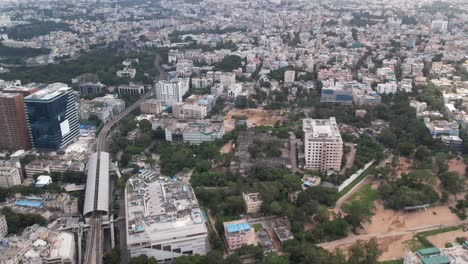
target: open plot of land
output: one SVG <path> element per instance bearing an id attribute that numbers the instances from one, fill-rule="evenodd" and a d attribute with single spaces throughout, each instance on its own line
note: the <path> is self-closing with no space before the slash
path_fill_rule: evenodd
<path id="1" fill-rule="evenodd" d="M 465 175 L 465 170 L 467 166 L 464 161 L 463 159 L 452 159 L 448 161 L 448 171 L 452 171 L 457 172 L 462 176 Z"/>
<path id="2" fill-rule="evenodd" d="M 454 214 L 450 210 L 447 206 L 438 206 L 429 208 L 427 211 L 423 211 L 410 213 L 405 213 L 401 211 L 397 211 L 386 209 L 384 209 L 382 204 L 378 203 L 376 207 L 375 215 L 373 216 L 372 221 L 362 233 L 364 234 L 379 233 L 384 233 L 394 231 L 399 231 L 408 230 L 427 227 L 440 225 L 447 226 L 455 225 L 459 223 L 459 218 Z"/>
<path id="3" fill-rule="evenodd" d="M 427 238 L 431 243 L 437 247 L 442 248 L 448 243 L 455 242 L 456 238 L 459 237 L 468 237 L 468 232 L 464 231 L 461 229 L 457 230 L 456 230 L 435 235 L 427 237 Z"/>
<path id="4" fill-rule="evenodd" d="M 273 126 L 276 122 L 285 119 L 281 115 L 281 111 L 269 111 L 257 108 L 258 109 L 234 109 L 228 112 L 224 121 L 224 127 L 226 132 L 232 131 L 235 127 L 235 119 L 233 119 L 233 116 L 245 116 L 247 121 L 247 126 L 252 127 L 265 125 L 266 126 Z"/>
<path id="5" fill-rule="evenodd" d="M 230 141 L 228 142 L 224 145 L 223 146 L 220 150 L 220 153 L 223 154 L 230 153 L 232 151 L 233 147 L 233 141 Z"/>

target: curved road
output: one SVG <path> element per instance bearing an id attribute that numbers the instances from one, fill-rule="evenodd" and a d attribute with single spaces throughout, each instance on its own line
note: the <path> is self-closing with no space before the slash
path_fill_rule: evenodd
<path id="1" fill-rule="evenodd" d="M 85 264 L 98 264 L 102 263 L 103 255 L 103 241 L 102 218 L 96 207 L 97 201 L 95 201 L 95 206 L 94 211 L 90 220 L 90 230 L 88 233 L 87 246 L 84 261 Z M 97 171 L 96 178 L 96 188 L 99 186 L 99 173 L 100 155 L 101 151 L 105 151 L 106 141 L 109 131 L 125 117 L 140 106 L 142 102 L 153 96 L 155 92 L 154 86 L 149 92 L 144 95 L 137 101 L 120 113 L 107 123 L 103 127 L 98 136 L 96 143 L 96 152 L 98 155 L 96 170 Z M 160 79 L 166 79 L 167 75 L 160 65 L 161 61 L 162 60 L 159 54 L 155 56 L 154 65 L 157 72 L 157 76 L 156 81 Z M 95 192 L 97 193 L 100 190 L 96 189 Z M 96 199 L 99 196 L 95 195 Z"/>

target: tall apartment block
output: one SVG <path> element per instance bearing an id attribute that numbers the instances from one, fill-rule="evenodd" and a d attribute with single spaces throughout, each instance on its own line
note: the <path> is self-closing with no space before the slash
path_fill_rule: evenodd
<path id="1" fill-rule="evenodd" d="M 330 171 L 340 171 L 343 152 L 343 143 L 335 117 L 330 117 L 330 119 L 303 119 L 304 142 L 305 166 L 306 169 L 323 171 L 323 172 Z"/>
<path id="2" fill-rule="evenodd" d="M 50 85 L 44 89 L 28 96 L 24 98 L 25 109 L 26 108 L 29 131 L 30 138 L 33 148 L 44 150 L 60 150 L 75 140 L 79 134 L 78 111 L 74 96 L 73 90 L 65 84 L 57 83 Z"/>
<path id="3" fill-rule="evenodd" d="M 31 94 L 37 91 L 37 88 L 31 87 L 24 87 L 14 86 L 12 87 L 6 88 L 0 92 L 0 129 L 1 133 L 0 142 L 0 150 L 15 151 L 21 149 L 27 149 L 31 148 L 24 105 L 23 101 L 23 97 Z"/>
<path id="4" fill-rule="evenodd" d="M 176 78 L 169 81 L 159 81 L 156 85 L 156 99 L 160 100 L 163 104 L 171 106 L 178 102 L 183 102 L 183 96 L 188 92 L 189 86 L 189 80 L 185 78 Z"/>

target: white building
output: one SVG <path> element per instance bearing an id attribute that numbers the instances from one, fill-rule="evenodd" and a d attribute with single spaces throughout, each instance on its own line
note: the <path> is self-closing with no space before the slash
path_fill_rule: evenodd
<path id="1" fill-rule="evenodd" d="M 189 86 L 189 79 L 181 78 L 176 78 L 169 81 L 159 81 L 156 85 L 156 99 L 160 100 L 163 104 L 171 106 L 178 102 L 183 102 L 183 96 L 188 92 Z"/>
<path id="2" fill-rule="evenodd" d="M 21 172 L 21 168 L 19 162 L 15 161 L 0 161 L 0 188 L 5 188 L 3 189 L 9 188 L 16 185 L 20 185 L 22 181 Z"/>
<path id="3" fill-rule="evenodd" d="M 377 88 L 377 92 L 380 94 L 395 94 L 397 91 L 398 86 L 396 82 L 390 82 L 386 83 L 382 83 L 378 84 Z"/>
<path id="4" fill-rule="evenodd" d="M 431 24 L 431 29 L 433 33 L 438 33 L 443 34 L 447 32 L 448 25 L 448 21 L 444 20 L 433 20 Z"/>
<path id="5" fill-rule="evenodd" d="M 125 68 L 122 70 L 118 70 L 116 73 L 117 76 L 121 78 L 128 78 L 132 79 L 135 78 L 136 74 L 136 69 L 129 68 Z"/>
<path id="6" fill-rule="evenodd" d="M 142 255 L 153 257 L 158 261 L 170 261 L 175 258 L 186 255 L 204 255 L 209 251 L 208 232 L 205 218 L 199 206 L 192 188 L 189 184 L 179 181 L 172 181 L 152 171 L 147 171 L 129 179 L 125 191 L 127 239 L 127 246 L 131 257 Z"/>
<path id="7" fill-rule="evenodd" d="M 293 83 L 295 80 L 295 71 L 293 70 L 288 70 L 284 72 L 284 83 Z"/>
<path id="8" fill-rule="evenodd" d="M 235 84 L 236 82 L 235 74 L 233 73 L 222 73 L 220 76 L 220 81 L 223 86 L 223 88 L 227 88 Z"/>
<path id="9" fill-rule="evenodd" d="M 334 117 L 330 117 L 330 119 L 303 119 L 304 142 L 305 168 L 310 170 L 331 171 L 340 171 L 343 152 L 343 142 L 336 121 Z"/>
<path id="10" fill-rule="evenodd" d="M 416 113 L 420 113 L 425 111 L 427 108 L 427 103 L 425 102 L 421 102 L 413 100 L 410 101 L 410 106 L 416 109 Z"/>
<path id="11" fill-rule="evenodd" d="M 242 84 L 240 83 L 236 84 L 234 84 L 230 86 L 229 85 L 228 92 L 228 98 L 230 99 L 234 99 L 242 93 Z"/>

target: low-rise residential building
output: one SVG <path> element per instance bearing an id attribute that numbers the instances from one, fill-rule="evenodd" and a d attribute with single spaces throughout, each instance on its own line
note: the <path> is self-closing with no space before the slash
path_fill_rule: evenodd
<path id="1" fill-rule="evenodd" d="M 217 97 L 213 95 L 207 95 L 201 96 L 193 95 L 187 98 L 185 102 L 181 103 L 176 103 L 173 107 L 173 117 L 181 119 L 201 119 L 205 118 L 215 105 L 216 103 Z"/>
<path id="2" fill-rule="evenodd" d="M 416 109 L 416 113 L 420 113 L 425 111 L 427 108 L 427 103 L 425 102 L 420 102 L 415 100 L 411 100 L 410 102 L 410 106 Z"/>
<path id="3" fill-rule="evenodd" d="M 148 99 L 140 104 L 140 111 L 143 113 L 148 114 L 157 115 L 162 113 L 162 105 L 160 100 L 152 99 Z"/>
<path id="4" fill-rule="evenodd" d="M 116 73 L 117 77 L 124 78 L 128 78 L 132 79 L 135 78 L 136 74 L 136 69 L 130 68 L 125 68 L 122 70 L 118 70 Z"/>
<path id="5" fill-rule="evenodd" d="M 161 120 L 155 120 L 153 123 L 153 129 L 160 127 L 165 130 L 166 141 L 172 142 L 175 141 L 181 141 L 186 142 L 192 144 L 199 144 L 206 141 L 213 141 L 221 138 L 224 134 L 224 127 L 223 122 L 213 122 L 206 120 L 196 120 L 188 122 L 180 122 L 175 119 L 163 119 Z"/>
<path id="6" fill-rule="evenodd" d="M 2 188 L 6 189 L 16 185 L 20 185 L 22 182 L 22 178 L 21 167 L 18 161 L 14 160 L 11 160 L 7 161 L 0 161 L 0 188 Z"/>
<path id="7" fill-rule="evenodd" d="M 5 264 L 27 263 L 32 264 L 40 263 L 49 264 L 71 264 L 76 262 L 76 254 L 74 234 L 69 232 L 59 231 L 52 230 L 35 224 L 35 225 L 28 227 L 18 236 L 16 235 L 8 236 L 0 246 L 0 263 Z"/>
<path id="8" fill-rule="evenodd" d="M 140 94 L 140 95 L 145 93 L 145 90 L 144 85 L 131 83 L 128 85 L 122 85 L 118 86 L 118 93 L 121 94 L 129 94 L 131 95 Z"/>
<path id="9" fill-rule="evenodd" d="M 245 205 L 247 215 L 248 214 L 253 214 L 259 212 L 263 201 L 260 195 L 260 193 L 242 193 Z"/>
<path id="10" fill-rule="evenodd" d="M 228 250 L 235 250 L 245 246 L 251 245 L 255 245 L 255 232 L 253 227 L 248 223 L 244 220 L 236 220 L 238 221 L 225 222 L 223 223 L 224 229 L 224 236 Z"/>
<path id="11" fill-rule="evenodd" d="M 380 94 L 395 94 L 397 91 L 398 86 L 396 82 L 389 82 L 387 83 L 381 83 L 377 85 L 377 92 Z"/>
<path id="12" fill-rule="evenodd" d="M 238 84 L 234 84 L 228 87 L 228 92 L 227 94 L 228 98 L 232 100 L 238 97 L 242 92 L 242 84 L 240 83 L 236 83 Z"/>
<path id="13" fill-rule="evenodd" d="M 81 96 L 91 95 L 98 94 L 105 94 L 107 91 L 107 87 L 103 84 L 99 82 L 95 83 L 87 82 L 86 83 L 80 84 L 79 87 L 79 91 Z"/>
<path id="14" fill-rule="evenodd" d="M 175 258 L 186 255 L 204 255 L 209 251 L 208 232 L 205 216 L 201 210 L 192 188 L 189 184 L 179 181 L 170 180 L 152 171 L 146 171 L 129 179 L 126 186 L 125 195 L 127 238 L 127 246 L 131 257 L 142 255 L 153 257 L 158 261 L 171 261 Z"/>

